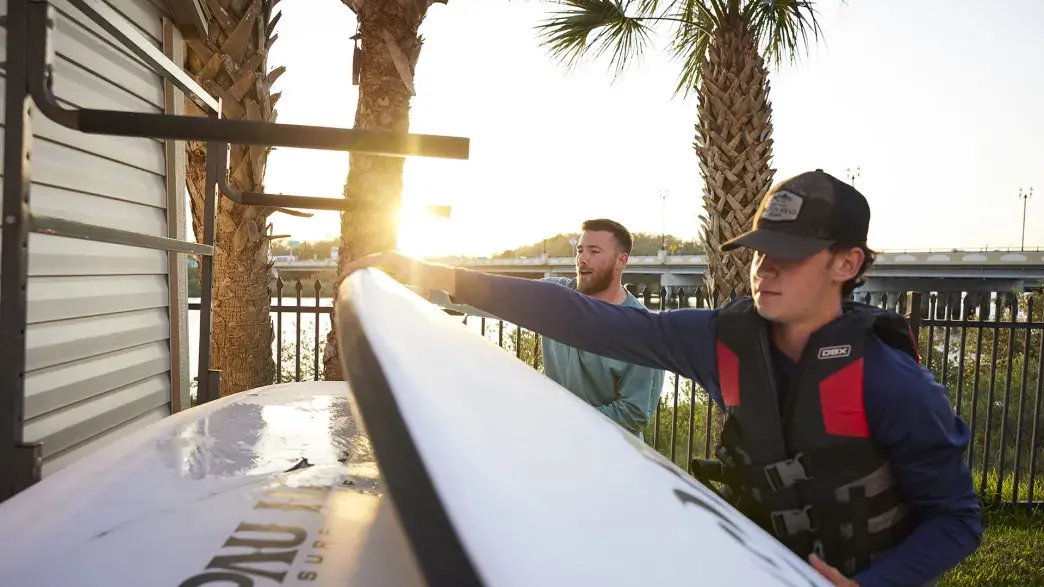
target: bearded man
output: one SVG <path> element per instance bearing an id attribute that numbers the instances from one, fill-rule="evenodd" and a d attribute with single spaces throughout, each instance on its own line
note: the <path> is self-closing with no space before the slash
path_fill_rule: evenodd
<path id="1" fill-rule="evenodd" d="M 541 347 L 545 375 L 632 433 L 640 436 L 653 417 L 664 382 L 664 371 L 612 359 L 572 347 L 542 335 Z M 576 247 L 576 277 L 546 277 L 542 281 L 552 282 L 608 303 L 649 310 L 622 286 L 622 275 L 626 268 L 633 242 L 631 233 L 618 222 L 605 218 L 583 221 L 581 235 Z M 452 304 L 442 292 L 432 291 L 428 300 L 471 315 L 498 318 L 473 307 Z"/>

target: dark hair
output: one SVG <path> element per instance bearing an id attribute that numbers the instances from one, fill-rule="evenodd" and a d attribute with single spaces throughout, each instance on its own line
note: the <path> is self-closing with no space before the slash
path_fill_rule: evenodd
<path id="1" fill-rule="evenodd" d="M 599 219 L 593 219 L 584 221 L 582 225 L 582 231 L 603 231 L 612 233 L 621 251 L 630 254 L 633 243 L 632 235 L 623 225 L 610 219 L 601 218 Z"/>
<path id="2" fill-rule="evenodd" d="M 843 243 L 836 243 L 830 246 L 830 251 L 833 253 L 845 252 L 856 247 L 864 252 L 864 258 L 860 267 L 856 275 L 851 279 L 842 284 L 841 293 L 842 299 L 848 299 L 856 288 L 861 286 L 865 283 L 864 274 L 873 264 L 876 258 L 876 253 L 865 245 L 854 245 Z"/>

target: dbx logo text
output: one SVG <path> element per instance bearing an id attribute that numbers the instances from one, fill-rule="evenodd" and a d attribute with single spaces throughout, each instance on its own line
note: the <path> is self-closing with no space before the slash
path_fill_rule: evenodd
<path id="1" fill-rule="evenodd" d="M 818 350 L 818 359 L 825 359 L 842 358 L 850 356 L 851 352 L 851 345 L 842 345 L 840 346 L 823 347 Z"/>

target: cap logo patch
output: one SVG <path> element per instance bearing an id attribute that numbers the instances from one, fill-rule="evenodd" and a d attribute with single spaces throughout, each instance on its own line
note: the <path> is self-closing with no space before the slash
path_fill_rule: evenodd
<path id="1" fill-rule="evenodd" d="M 761 214 L 760 219 L 779 222 L 797 220 L 804 200 L 800 196 L 787 191 L 779 190 L 769 196 L 769 201 Z"/>

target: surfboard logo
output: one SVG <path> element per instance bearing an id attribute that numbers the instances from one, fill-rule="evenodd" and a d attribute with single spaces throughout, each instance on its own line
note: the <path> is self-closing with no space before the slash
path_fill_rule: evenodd
<path id="1" fill-rule="evenodd" d="M 289 584 L 311 583 L 319 579 L 323 561 L 336 539 L 323 529 L 324 511 L 334 487 L 322 485 L 276 486 L 265 493 L 253 508 L 258 517 L 253 520 L 240 522 L 203 571 L 184 580 L 178 587 L 196 587 L 232 583 L 244 587 L 254 587 L 260 578 L 261 584 L 282 585 L 290 578 Z M 303 552 L 303 560 L 297 560 Z"/>
<path id="2" fill-rule="evenodd" d="M 822 360 L 849 357 L 851 354 L 851 345 L 840 345 L 836 346 L 822 347 L 818 350 L 818 358 Z"/>

